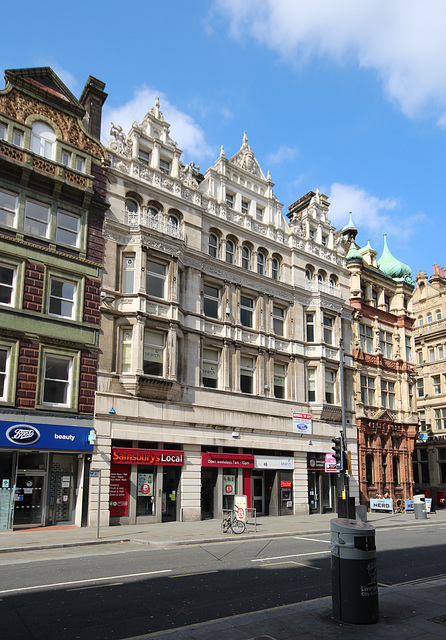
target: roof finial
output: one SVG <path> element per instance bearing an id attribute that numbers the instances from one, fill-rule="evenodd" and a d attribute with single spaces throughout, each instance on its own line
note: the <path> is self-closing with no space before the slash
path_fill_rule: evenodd
<path id="1" fill-rule="evenodd" d="M 220 153 L 220 157 L 223 158 L 225 157 L 225 152 L 224 147 L 225 146 L 221 145 Z"/>
<path id="2" fill-rule="evenodd" d="M 160 109 L 160 104 L 159 97 L 156 97 L 155 100 L 155 109 L 154 114 L 157 119 L 159 119 Z"/>

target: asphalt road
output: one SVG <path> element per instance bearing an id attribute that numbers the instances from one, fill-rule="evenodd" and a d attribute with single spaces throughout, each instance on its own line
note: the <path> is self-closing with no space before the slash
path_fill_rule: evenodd
<path id="1" fill-rule="evenodd" d="M 160 549 L 129 543 L 86 548 L 64 549 L 6 554 L 0 558 L 0 640 L 120 640 L 208 620 L 330 595 L 331 591 L 330 555 L 328 550 L 329 534 L 264 540 L 233 539 L 229 542 Z M 430 525 L 425 527 L 384 529 L 376 530 L 379 585 L 390 585 L 446 575 L 446 525 Z"/>

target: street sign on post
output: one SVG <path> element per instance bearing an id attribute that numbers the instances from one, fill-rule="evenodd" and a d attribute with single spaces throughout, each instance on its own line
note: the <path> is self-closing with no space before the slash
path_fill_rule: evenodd
<path id="1" fill-rule="evenodd" d="M 97 521 L 97 532 L 96 537 L 99 538 L 100 526 L 100 511 L 101 489 L 101 470 L 99 469 L 100 470 L 91 469 L 90 472 L 90 477 L 99 479 L 98 488 L 98 498 Z"/>

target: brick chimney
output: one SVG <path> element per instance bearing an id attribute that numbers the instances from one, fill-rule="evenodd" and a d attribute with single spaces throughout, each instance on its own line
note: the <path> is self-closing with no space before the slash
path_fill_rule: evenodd
<path id="1" fill-rule="evenodd" d="M 81 95 L 80 102 L 85 109 L 85 114 L 83 118 L 83 123 L 87 131 L 100 141 L 101 126 L 102 107 L 108 95 L 104 91 L 105 83 L 91 76 L 89 76 Z"/>

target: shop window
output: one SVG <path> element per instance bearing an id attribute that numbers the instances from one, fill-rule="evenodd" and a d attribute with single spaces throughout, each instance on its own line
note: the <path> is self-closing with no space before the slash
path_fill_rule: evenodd
<path id="1" fill-rule="evenodd" d="M 272 279 L 278 281 L 280 278 L 280 263 L 278 259 L 273 257 L 271 265 L 272 273 Z"/>
<path id="2" fill-rule="evenodd" d="M 138 465 L 137 470 L 137 489 L 136 512 L 136 516 L 155 516 L 156 476 L 156 468 L 153 466 Z"/>
<path id="3" fill-rule="evenodd" d="M 235 246 L 233 241 L 231 240 L 227 240 L 226 243 L 226 255 L 225 259 L 228 264 L 234 264 L 235 256 Z"/>
<path id="4" fill-rule="evenodd" d="M 218 250 L 219 246 L 218 237 L 214 234 L 211 233 L 209 236 L 208 252 L 211 257 L 218 258 Z"/>
<path id="5" fill-rule="evenodd" d="M 73 358 L 51 353 L 44 353 L 44 375 L 43 380 L 42 405 L 57 407 L 69 407 L 73 406 L 72 392 L 73 372 Z"/>
<path id="6" fill-rule="evenodd" d="M 53 160 L 55 155 L 55 150 L 56 136 L 54 130 L 44 122 L 37 121 L 32 124 L 31 141 L 31 150 L 35 153 L 48 159 Z"/>
<path id="7" fill-rule="evenodd" d="M 428 462 L 428 456 L 427 449 L 416 448 L 412 455 L 412 461 L 414 481 L 417 484 L 430 484 L 430 478 Z"/>
<path id="8" fill-rule="evenodd" d="M 335 404 L 335 388 L 336 372 L 329 370 L 325 370 L 325 399 L 328 404 Z"/>
<path id="9" fill-rule="evenodd" d="M 324 342 L 329 345 L 333 345 L 333 335 L 334 319 L 331 317 L 327 316 L 324 314 L 323 320 L 324 338 Z"/>
<path id="10" fill-rule="evenodd" d="M 240 303 L 240 321 L 243 326 L 250 328 L 252 328 L 253 324 L 253 318 L 254 300 L 242 295 Z"/>
<path id="11" fill-rule="evenodd" d="M 242 268 L 248 270 L 250 270 L 251 260 L 251 252 L 249 248 L 245 246 L 242 249 Z"/>
<path id="12" fill-rule="evenodd" d="M 273 329 L 275 334 L 279 336 L 284 336 L 284 328 L 285 310 L 277 306 L 273 306 Z"/>
<path id="13" fill-rule="evenodd" d="M 361 402 L 367 405 L 375 406 L 375 380 L 373 377 L 365 376 L 360 376 L 361 390 Z"/>
<path id="14" fill-rule="evenodd" d="M 308 402 L 315 402 L 316 398 L 316 369 L 312 368 L 307 370 L 307 394 Z"/>
<path id="15" fill-rule="evenodd" d="M 363 352 L 369 353 L 373 353 L 373 330 L 371 326 L 360 323 L 359 327 L 360 335 L 360 345 Z"/>
<path id="16" fill-rule="evenodd" d="M 255 365 L 253 357 L 241 356 L 240 361 L 240 386 L 242 393 L 252 394 L 254 386 L 254 379 Z"/>
<path id="17" fill-rule="evenodd" d="M 395 383 L 393 382 L 382 380 L 381 383 L 381 403 L 384 408 L 387 408 L 392 410 L 395 409 Z"/>
<path id="18" fill-rule="evenodd" d="M 314 324 L 315 320 L 315 314 L 313 313 L 307 313 L 306 316 L 306 341 L 309 342 L 314 342 L 315 338 Z"/>
<path id="19" fill-rule="evenodd" d="M 51 315 L 74 319 L 76 310 L 75 308 L 76 304 L 77 283 L 59 278 L 55 277 L 50 277 L 48 313 Z"/>
<path id="20" fill-rule="evenodd" d="M 203 288 L 203 296 L 204 314 L 205 316 L 218 319 L 219 315 L 220 291 L 217 287 L 210 286 L 205 284 Z"/>
<path id="21" fill-rule="evenodd" d="M 435 426 L 436 430 L 442 430 L 446 429 L 446 408 L 442 408 L 440 409 L 435 409 Z"/>
<path id="22" fill-rule="evenodd" d="M 144 334 L 143 370 L 145 374 L 163 377 L 164 373 L 165 334 L 158 333 L 147 329 Z"/>
<path id="23" fill-rule="evenodd" d="M 16 277 L 16 268 L 12 266 L 5 264 L 0 264 L 0 304 L 7 305 L 14 305 L 14 297 Z"/>
<path id="24" fill-rule="evenodd" d="M 132 342 L 132 327 L 126 327 L 121 330 L 121 342 L 120 365 L 120 369 L 122 373 L 130 373 L 131 371 Z"/>
<path id="25" fill-rule="evenodd" d="M 166 265 L 151 260 L 147 260 L 146 281 L 146 290 L 147 294 L 160 298 L 165 298 L 165 287 L 167 270 Z"/>
<path id="26" fill-rule="evenodd" d="M 282 364 L 274 363 L 274 398 L 285 399 L 286 379 L 286 365 Z"/>
<path id="27" fill-rule="evenodd" d="M 259 251 L 257 254 L 257 273 L 261 275 L 265 275 L 265 271 L 266 259 L 265 254 Z"/>
<path id="28" fill-rule="evenodd" d="M 4 225 L 13 229 L 16 225 L 16 216 L 18 197 L 16 194 L 2 190 L 0 190 L 0 224 Z"/>
<path id="29" fill-rule="evenodd" d="M 219 355 L 219 352 L 216 350 L 205 348 L 203 350 L 202 375 L 202 381 L 204 387 L 213 388 L 218 388 Z"/>
<path id="30" fill-rule="evenodd" d="M 135 289 L 135 265 L 136 259 L 135 254 L 128 254 L 123 256 L 122 261 L 122 292 L 125 294 L 130 294 L 134 293 Z"/>

